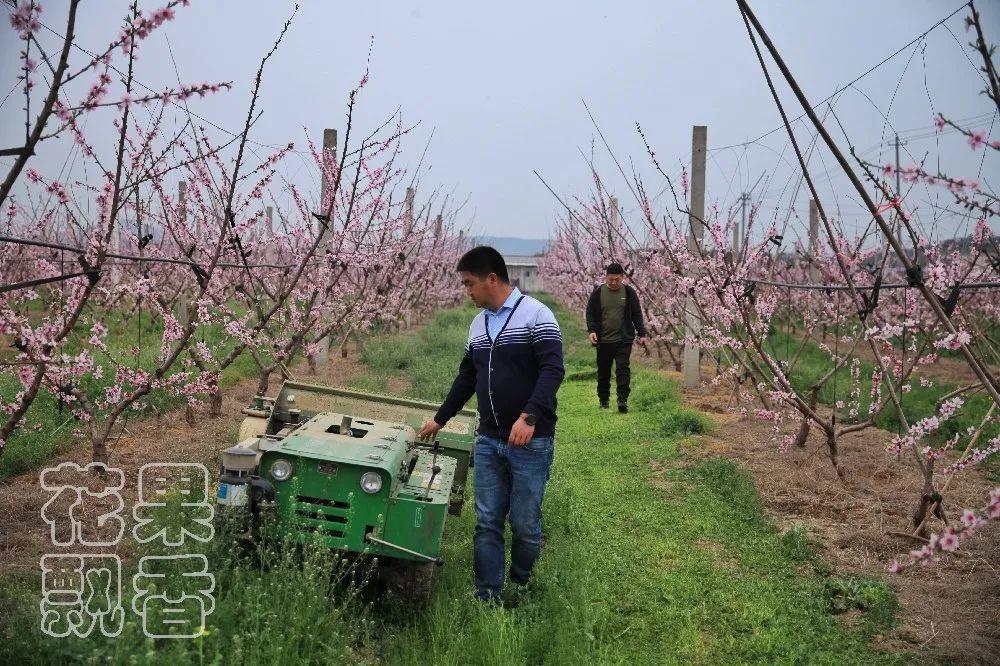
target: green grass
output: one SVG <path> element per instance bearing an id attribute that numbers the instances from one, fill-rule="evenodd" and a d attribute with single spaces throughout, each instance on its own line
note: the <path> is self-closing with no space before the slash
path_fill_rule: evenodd
<path id="1" fill-rule="evenodd" d="M 900 658 L 874 650 L 870 638 L 891 626 L 895 600 L 882 582 L 831 577 L 800 529 L 782 533 L 764 514 L 751 479 L 733 461 L 714 459 L 698 462 L 688 453 L 699 444 L 689 435 L 710 428 L 708 419 L 682 406 L 677 386 L 642 368 L 634 372 L 633 410 L 626 415 L 597 410 L 594 383 L 583 375 L 594 363 L 580 326 L 565 313 L 558 313 L 568 342 L 566 358 L 571 377 L 561 388 L 556 457 L 544 504 L 545 545 L 529 597 L 515 608 L 484 607 L 472 598 L 471 567 L 474 518 L 471 501 L 461 517 L 448 519 L 443 556 L 447 564 L 437 571 L 432 603 L 422 612 L 330 582 L 343 567 L 318 553 L 304 558 L 279 549 L 258 559 L 233 558 L 225 539 L 216 539 L 208 551 L 219 581 L 216 612 L 209 617 L 208 635 L 198 639 L 152 642 L 140 635 L 134 616 L 120 639 L 53 640 L 38 634 L 38 580 L 6 580 L 0 590 L 0 616 L 0 662 L 237 663 L 535 664 L 714 663 L 896 663 Z M 384 388 L 390 376 L 409 379 L 411 396 L 437 400 L 446 392 L 460 357 L 472 309 L 463 308 L 440 314 L 420 333 L 370 341 L 365 354 L 372 366 L 359 385 Z M 849 625 L 838 617 L 848 611 L 862 619 Z"/>
<path id="2" fill-rule="evenodd" d="M 437 401 L 443 400 L 451 385 L 468 336 L 468 327 L 477 310 L 470 306 L 438 311 L 427 326 L 401 335 L 377 337 L 365 343 L 361 358 L 367 368 L 364 374 L 349 383 L 353 389 L 387 392 L 389 377 L 405 379 L 407 386 L 398 392 L 408 397 Z"/>
<path id="3" fill-rule="evenodd" d="M 54 456 L 65 450 L 73 438 L 73 430 L 81 426 L 66 407 L 61 408 L 56 396 L 42 389 L 25 416 L 25 425 L 11 436 L 0 459 L 0 479 L 41 467 Z M 136 361 L 140 367 L 151 371 L 158 364 L 159 343 L 162 339 L 162 326 L 160 321 L 147 316 L 143 318 L 141 331 L 138 317 L 134 317 L 127 323 L 119 316 L 110 316 L 102 320 L 109 330 L 105 340 L 111 357 L 118 359 L 134 359 L 130 351 L 134 345 L 141 349 Z M 104 372 L 100 379 L 89 378 L 81 385 L 90 397 L 98 396 L 115 381 L 113 367 L 107 355 L 96 355 L 95 360 Z M 249 354 L 243 354 L 223 372 L 220 386 L 225 387 L 244 377 L 256 375 L 256 366 Z M 145 408 L 139 413 L 140 417 L 150 414 L 152 410 L 166 411 L 183 403 L 181 398 L 170 396 L 161 391 L 154 391 L 144 400 Z M 232 345 L 218 326 L 206 327 L 196 340 L 203 340 L 212 349 L 225 348 Z M 12 376 L 0 372 L 0 396 L 6 402 L 22 389 L 20 383 Z M 72 355 L 79 352 L 77 341 L 71 339 L 65 352 Z M 75 334 L 90 337 L 89 326 L 85 333 Z M 136 418 L 133 412 L 128 418 Z"/>

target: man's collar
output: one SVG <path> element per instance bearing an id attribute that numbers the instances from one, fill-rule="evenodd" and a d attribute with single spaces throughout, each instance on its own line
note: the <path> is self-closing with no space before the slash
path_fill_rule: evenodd
<path id="1" fill-rule="evenodd" d="M 514 305 L 521 296 L 520 290 L 516 287 L 514 287 L 509 295 L 500 308 L 494 311 L 486 308 L 487 312 L 494 315 L 498 313 L 505 308 L 513 308 Z"/>

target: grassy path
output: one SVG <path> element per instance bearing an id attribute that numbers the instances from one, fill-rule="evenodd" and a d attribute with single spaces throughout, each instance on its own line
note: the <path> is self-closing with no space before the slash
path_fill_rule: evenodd
<path id="1" fill-rule="evenodd" d="M 194 641 L 152 641 L 142 636 L 133 616 L 119 639 L 43 640 L 37 629 L 38 587 L 0 586 L 0 638 L 0 661 L 64 662 L 90 659 L 123 663 L 375 663 L 398 664 L 761 663 L 883 663 L 897 660 L 873 649 L 869 640 L 891 622 L 893 597 L 880 583 L 829 578 L 797 530 L 782 535 L 764 516 L 750 480 L 729 460 L 696 461 L 684 452 L 697 445 L 692 435 L 709 426 L 703 416 L 682 407 L 675 387 L 644 369 L 635 371 L 632 414 L 624 415 L 596 410 L 591 352 L 573 318 L 558 312 L 567 340 L 568 379 L 561 390 L 555 463 L 544 506 L 546 543 L 530 598 L 515 608 L 486 608 L 471 598 L 472 506 L 447 525 L 444 568 L 437 573 L 433 601 L 424 612 L 400 607 L 329 582 L 326 572 L 337 564 L 321 554 L 303 562 L 280 552 L 265 556 L 265 564 L 232 559 L 224 543 L 213 544 L 209 551 L 218 582 L 217 605 L 205 636 Z M 354 383 L 361 388 L 383 389 L 395 381 L 401 393 L 437 400 L 448 390 L 473 310 L 462 308 L 441 313 L 418 333 L 370 341 L 365 353 L 370 372 Z M 857 615 L 849 630 L 829 611 L 845 591 L 869 610 Z"/>
<path id="2" fill-rule="evenodd" d="M 867 639 L 891 619 L 892 593 L 879 584 L 852 581 L 873 609 L 855 631 L 847 631 L 829 611 L 831 582 L 813 570 L 822 569 L 797 531 L 782 535 L 763 515 L 752 482 L 731 461 L 715 460 L 689 465 L 681 446 L 708 425 L 704 417 L 681 406 L 676 387 L 645 370 L 635 371 L 632 410 L 627 416 L 596 410 L 592 352 L 571 318 L 560 312 L 567 340 L 567 381 L 561 390 L 556 455 L 544 509 L 546 545 L 537 570 L 536 588 L 530 601 L 512 610 L 485 610 L 469 598 L 473 517 L 470 511 L 448 526 L 447 564 L 436 584 L 435 599 L 426 617 L 405 616 L 380 649 L 388 664 L 632 663 L 724 663 L 751 662 L 866 663 L 895 661 L 870 649 Z"/>

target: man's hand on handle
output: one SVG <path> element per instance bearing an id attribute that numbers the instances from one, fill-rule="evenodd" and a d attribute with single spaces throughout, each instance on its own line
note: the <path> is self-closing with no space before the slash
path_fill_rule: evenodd
<path id="1" fill-rule="evenodd" d="M 422 427 L 418 434 L 418 439 L 422 441 L 429 441 L 444 427 L 433 420 L 428 420 Z"/>

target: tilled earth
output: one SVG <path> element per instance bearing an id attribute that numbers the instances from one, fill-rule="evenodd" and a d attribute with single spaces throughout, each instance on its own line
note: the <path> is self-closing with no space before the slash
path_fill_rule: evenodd
<path id="1" fill-rule="evenodd" d="M 923 658 L 975 664 L 1000 664 L 1000 531 L 992 523 L 968 541 L 956 553 L 928 567 L 916 567 L 895 575 L 887 572 L 887 565 L 896 557 L 920 546 L 922 542 L 907 536 L 913 532 L 912 515 L 920 495 L 921 477 L 914 463 L 905 456 L 898 460 L 884 451 L 891 434 L 874 428 L 843 437 L 840 455 L 846 474 L 844 483 L 838 479 L 826 451 L 825 439 L 814 429 L 804 447 L 779 453 L 770 424 L 733 413 L 732 388 L 720 386 L 690 392 L 684 397 L 687 404 L 711 415 L 716 425 L 711 434 L 698 437 L 685 451 L 692 457 L 718 456 L 738 460 L 752 474 L 766 512 L 783 528 L 802 525 L 819 548 L 821 557 L 839 574 L 862 574 L 885 580 L 895 589 L 900 605 L 894 630 L 879 639 L 890 649 L 914 651 Z M 980 469 L 970 468 L 954 477 L 944 501 L 947 518 L 956 521 L 963 508 L 984 506 L 991 488 L 997 486 Z M 933 533 L 944 529 L 944 524 L 936 519 L 928 526 Z M 679 373 L 662 371 L 664 375 L 681 382 Z M 788 424 L 786 431 L 796 429 L 799 424 Z M 712 371 L 704 366 L 703 377 Z"/>

